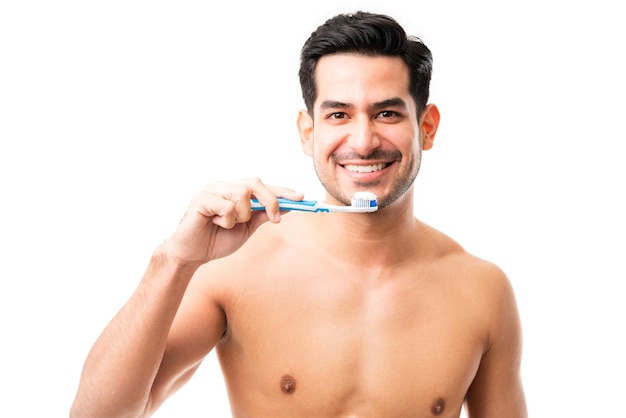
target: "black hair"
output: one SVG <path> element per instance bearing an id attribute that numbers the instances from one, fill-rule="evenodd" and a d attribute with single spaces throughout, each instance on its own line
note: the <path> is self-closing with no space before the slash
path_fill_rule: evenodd
<path id="1" fill-rule="evenodd" d="M 303 98 L 308 112 L 313 115 L 313 106 L 317 96 L 315 81 L 315 68 L 320 58 L 326 55 L 342 53 L 355 53 L 373 56 L 394 56 L 402 58 L 409 70 L 409 91 L 417 106 L 418 116 L 427 104 L 432 70 L 432 53 L 418 37 L 409 36 L 398 22 L 389 16 L 360 11 L 355 13 L 337 15 L 329 19 L 315 30 L 304 44 L 301 53 L 299 75 Z"/>

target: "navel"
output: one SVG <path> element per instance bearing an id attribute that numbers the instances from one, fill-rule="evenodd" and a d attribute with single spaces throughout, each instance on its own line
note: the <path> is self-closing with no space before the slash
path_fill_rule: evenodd
<path id="1" fill-rule="evenodd" d="M 283 393 L 288 394 L 292 394 L 295 392 L 296 388 L 296 381 L 294 377 L 290 375 L 283 375 L 280 382 L 280 387 Z"/>
<path id="2" fill-rule="evenodd" d="M 433 415 L 437 416 L 443 413 L 445 408 L 445 401 L 443 398 L 439 398 L 432 404 L 431 409 L 431 411 Z"/>

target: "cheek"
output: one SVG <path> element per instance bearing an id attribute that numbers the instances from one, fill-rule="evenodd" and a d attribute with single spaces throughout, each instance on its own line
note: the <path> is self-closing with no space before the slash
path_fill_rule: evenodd
<path id="1" fill-rule="evenodd" d="M 421 145 L 419 140 L 420 136 L 419 127 L 409 122 L 400 124 L 380 125 L 378 128 L 378 133 L 385 143 L 403 152 L 415 152 L 416 149 L 421 149 Z"/>
<path id="2" fill-rule="evenodd" d="M 329 146 L 329 144 L 318 142 L 314 150 L 315 155 L 317 159 L 326 161 L 332 153 L 332 147 Z"/>
<path id="3" fill-rule="evenodd" d="M 327 161 L 334 152 L 336 152 L 341 142 L 339 141 L 333 141 L 331 136 L 327 135 L 321 132 L 316 135 L 314 140 L 311 145 L 311 156 L 320 161 Z"/>

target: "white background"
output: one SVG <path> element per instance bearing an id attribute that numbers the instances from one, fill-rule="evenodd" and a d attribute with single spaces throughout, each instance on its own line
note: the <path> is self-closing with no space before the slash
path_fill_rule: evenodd
<path id="1" fill-rule="evenodd" d="M 254 176 L 303 191 L 312 199 L 322 196 L 309 160 L 300 151 L 294 118 L 302 105 L 297 77 L 300 46 L 315 27 L 333 14 L 361 9 L 391 14 L 431 47 L 435 59 L 431 101 L 438 104 L 443 117 L 434 149 L 426 153 L 416 188 L 416 216 L 454 237 L 471 252 L 497 263 L 508 273 L 516 291 L 525 334 L 523 376 L 532 417 L 617 416 L 625 391 L 624 297 L 625 171 L 624 164 L 626 69 L 623 58 L 626 35 L 618 1 L 404 1 L 249 1 L 23 1 L 3 1 L 0 6 L 0 333 L 1 417 L 67 417 L 85 356 L 101 330 L 136 287 L 154 247 L 173 231 L 190 197 L 203 183 Z M 186 387 L 172 397 L 156 417 L 225 417 L 230 415 L 219 369 L 212 355 Z"/>

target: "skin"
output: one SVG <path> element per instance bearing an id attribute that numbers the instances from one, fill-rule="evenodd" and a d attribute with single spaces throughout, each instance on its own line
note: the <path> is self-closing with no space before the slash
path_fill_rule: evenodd
<path id="1" fill-rule="evenodd" d="M 378 196 L 381 209 L 373 214 L 280 214 L 276 196 L 298 199 L 304 196 L 289 189 L 269 186 L 256 179 L 207 186 L 192 201 L 175 234 L 157 249 L 137 290 L 103 332 L 87 358 L 72 412 L 73 417 L 148 416 L 192 375 L 209 351 L 216 348 L 228 389 L 233 416 L 312 417 L 458 417 L 464 403 L 471 418 L 527 417 L 520 376 L 521 330 L 513 291 L 504 273 L 496 266 L 469 254 L 451 238 L 416 219 L 413 213 L 413 180 L 419 169 L 422 151 L 432 147 L 439 121 L 439 110 L 431 104 L 418 116 L 408 90 L 408 69 L 400 59 L 344 54 L 322 57 L 316 70 L 318 96 L 312 115 L 302 110 L 297 120 L 304 152 L 313 158 L 317 174 L 328 191 L 328 203 L 346 203 L 356 191 L 372 191 Z M 267 208 L 266 212 L 250 211 L 249 199 L 256 196 Z M 352 167 L 373 165 L 382 170 L 359 172 Z"/>

